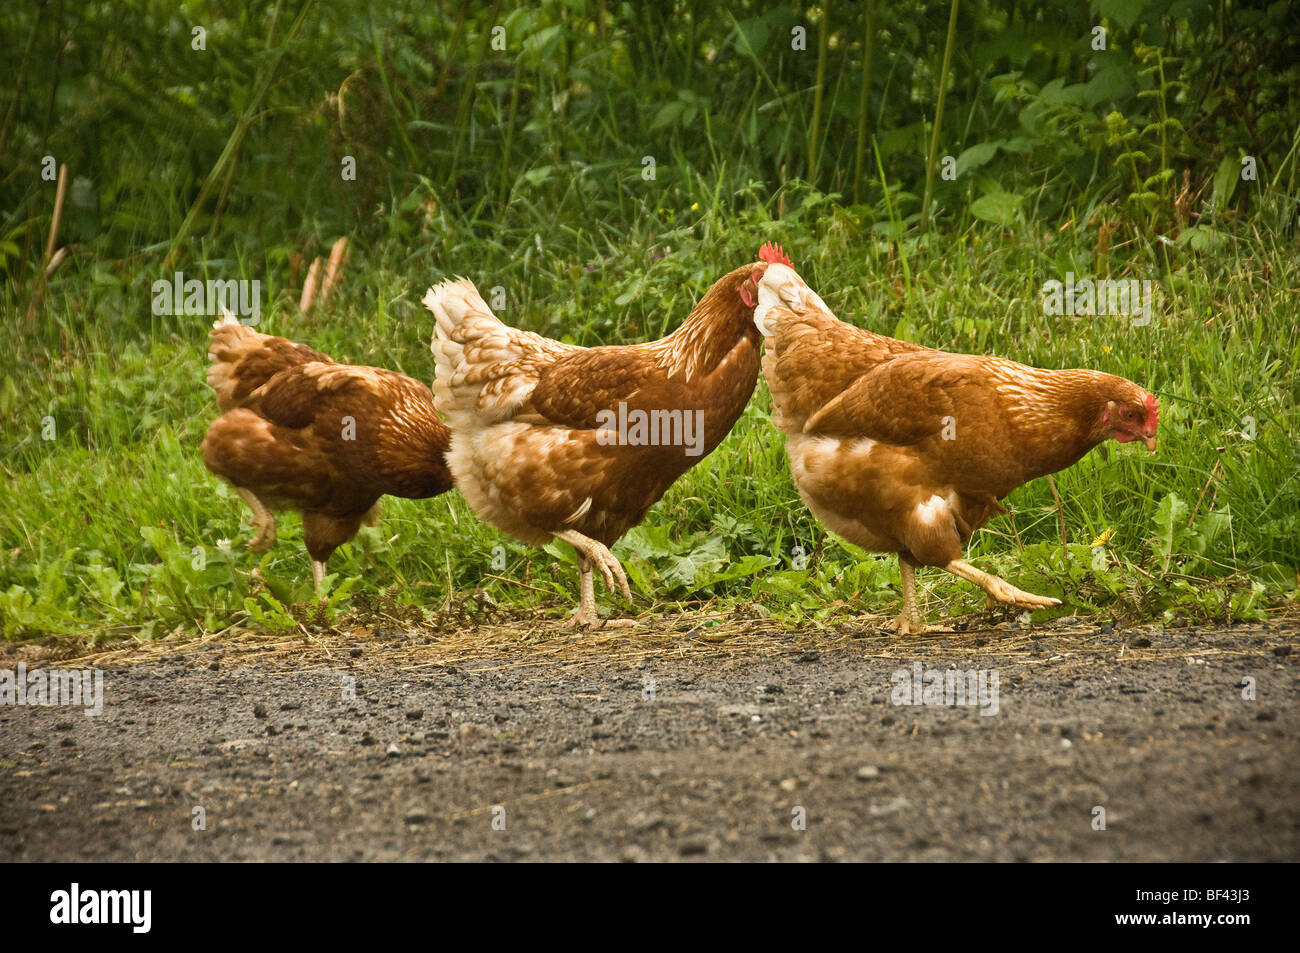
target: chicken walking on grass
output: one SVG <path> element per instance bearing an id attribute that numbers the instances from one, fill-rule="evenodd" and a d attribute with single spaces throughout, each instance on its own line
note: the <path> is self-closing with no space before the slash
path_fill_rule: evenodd
<path id="1" fill-rule="evenodd" d="M 568 623 L 576 628 L 597 625 L 593 566 L 609 588 L 632 598 L 626 574 L 609 547 L 640 521 L 675 481 L 725 439 L 746 406 L 757 380 L 760 341 L 752 319 L 757 291 L 750 281 L 753 264 L 729 272 L 710 288 L 678 329 L 662 340 L 627 346 L 577 347 L 509 327 L 497 319 L 469 280 L 445 281 L 429 289 L 423 300 L 436 319 L 432 348 L 435 358 L 434 400 L 453 433 L 447 459 L 460 491 L 481 519 L 517 538 L 540 547 L 553 538 L 572 544 L 579 554 L 579 607 Z M 785 260 L 777 249 L 764 248 L 764 261 Z"/>
<path id="2" fill-rule="evenodd" d="M 303 533 L 317 589 L 324 579 L 326 562 L 338 546 L 354 537 L 361 524 L 376 525 L 383 494 L 416 499 L 435 496 L 451 488 L 452 478 L 443 457 L 450 441 L 447 429 L 435 413 L 431 391 L 423 384 L 396 372 L 367 366 L 338 364 L 324 354 L 281 338 L 259 333 L 228 316 L 218 321 L 211 333 L 209 383 L 216 392 L 222 415 L 210 426 L 201 449 L 206 468 L 231 484 L 253 513 L 257 534 L 248 546 L 262 552 L 275 542 L 275 510 L 296 510 L 302 513 Z"/>
<path id="3" fill-rule="evenodd" d="M 936 565 L 984 589 L 990 599 L 1028 609 L 1058 605 L 1058 599 L 1027 593 L 963 560 L 964 543 L 991 518 L 1006 511 L 999 501 L 1027 481 L 1065 469 L 1105 440 L 1140 441 L 1154 452 L 1159 405 L 1153 395 L 1125 378 L 1090 370 L 1042 370 L 994 357 L 954 354 L 888 338 L 841 322 L 790 266 L 764 263 L 753 270 L 759 296 L 754 321 L 766 340 L 762 367 L 772 395 L 774 423 L 784 434 L 795 482 L 807 506 L 829 529 L 862 548 L 899 555 L 903 608 L 895 626 L 898 635 L 925 632 L 915 596 L 915 567 Z"/>

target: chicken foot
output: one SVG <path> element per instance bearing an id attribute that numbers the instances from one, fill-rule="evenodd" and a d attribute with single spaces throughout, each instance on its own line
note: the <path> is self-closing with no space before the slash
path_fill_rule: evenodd
<path id="1" fill-rule="evenodd" d="M 594 576 L 592 570 L 592 563 L 586 556 L 579 553 L 580 594 L 579 608 L 566 623 L 566 627 L 575 629 L 593 627 L 599 624 L 599 620 L 596 610 L 594 590 Z"/>
<path id="2" fill-rule="evenodd" d="M 612 593 L 615 589 L 616 578 L 625 600 L 631 602 L 631 592 L 626 575 L 619 561 L 604 544 L 569 529 L 555 534 L 556 538 L 573 545 L 579 556 L 580 590 L 579 608 L 565 625 L 571 628 L 587 628 L 602 624 L 596 612 L 593 565 L 599 568 L 606 585 Z M 635 624 L 630 620 L 610 620 L 606 624 L 617 625 Z"/>
<path id="3" fill-rule="evenodd" d="M 1032 594 L 1014 587 L 1001 578 L 985 572 L 958 558 L 947 564 L 944 569 L 984 589 L 990 598 L 1025 609 L 1038 609 L 1062 604 L 1059 599 Z"/>
<path id="4" fill-rule="evenodd" d="M 274 544 L 276 537 L 275 521 L 272 513 L 252 491 L 241 487 L 235 487 L 236 491 L 253 512 L 253 517 L 249 522 L 259 530 L 255 537 L 248 543 L 249 549 L 258 552 L 268 549 Z"/>
<path id="5" fill-rule="evenodd" d="M 1061 600 L 1050 597 L 1040 596 L 1020 590 L 998 577 L 984 572 L 960 559 L 948 563 L 944 569 L 982 588 L 987 594 L 987 603 L 990 608 L 998 602 L 1007 603 L 1023 609 L 1037 609 L 1059 605 Z M 899 563 L 902 594 L 902 610 L 895 623 L 895 635 L 904 636 L 944 630 L 942 626 L 924 624 L 917 605 L 915 589 L 915 568 L 901 557 Z"/>
<path id="6" fill-rule="evenodd" d="M 895 623 L 895 635 L 900 636 L 921 634 L 942 629 L 938 626 L 926 625 L 922 620 L 916 600 L 915 569 L 910 563 L 900 557 L 899 564 L 902 595 L 902 609 Z"/>

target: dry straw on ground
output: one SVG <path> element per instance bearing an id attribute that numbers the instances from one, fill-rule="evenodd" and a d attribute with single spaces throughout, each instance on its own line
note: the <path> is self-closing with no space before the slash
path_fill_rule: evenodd
<path id="1" fill-rule="evenodd" d="M 553 618 L 525 617 L 478 622 L 444 620 L 433 625 L 399 626 L 354 623 L 277 635 L 236 627 L 197 636 L 180 633 L 146 642 L 134 640 L 100 648 L 15 647 L 14 651 L 32 666 L 74 663 L 80 667 L 111 668 L 183 659 L 202 664 L 219 659 L 223 668 L 257 667 L 264 671 L 291 671 L 338 664 L 403 672 L 434 674 L 470 669 L 478 672 L 540 667 L 634 666 L 645 660 L 690 659 L 694 661 L 783 656 L 813 662 L 841 651 L 912 661 L 972 660 L 995 654 L 1001 663 L 1031 666 L 1073 657 L 1086 664 L 1103 659 L 1121 663 L 1160 659 L 1255 655 L 1266 645 L 1291 645 L 1297 641 L 1297 617 L 1293 612 L 1269 623 L 1179 635 L 1182 630 L 1152 626 L 1114 631 L 1093 619 L 1066 618 L 1029 626 L 1012 623 L 991 624 L 988 617 L 948 620 L 966 630 L 939 631 L 904 639 L 894 638 L 884 617 L 869 617 L 794 628 L 784 621 L 732 612 L 686 611 L 645 616 L 634 626 L 572 631 Z M 1201 640 L 1205 635 L 1215 635 L 1212 645 Z"/>

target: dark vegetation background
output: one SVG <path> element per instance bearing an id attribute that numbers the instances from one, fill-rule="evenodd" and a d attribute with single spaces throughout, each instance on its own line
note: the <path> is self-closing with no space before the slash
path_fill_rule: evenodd
<path id="1" fill-rule="evenodd" d="M 978 536 L 972 551 L 1025 585 L 1064 593 L 1073 608 L 1168 619 L 1256 617 L 1290 597 L 1300 562 L 1297 427 L 1297 148 L 1300 143 L 1300 19 L 1291 4 L 1190 0 L 765 4 L 452 3 L 51 2 L 6 4 L 0 22 L 7 77 L 0 99 L 0 275 L 5 315 L 0 396 L 7 503 L 0 514 L 0 623 L 6 636 L 295 625 L 311 588 L 294 518 L 281 519 L 280 544 L 260 559 L 243 550 L 245 512 L 203 469 L 196 450 L 215 407 L 203 382 L 207 317 L 152 315 L 150 284 L 170 275 L 261 280 L 264 330 L 304 340 L 338 357 L 431 377 L 423 288 L 450 273 L 506 290 L 505 320 L 583 345 L 644 340 L 672 330 L 709 283 L 775 239 L 841 317 L 901 337 L 1048 366 L 1091 366 L 1137 379 L 1162 397 L 1162 450 L 1152 458 L 1110 444 L 1058 478 L 1071 546 L 1062 553 L 1051 490 L 1043 480 L 1012 495 L 1017 512 Z M 683 480 L 619 550 L 643 593 L 657 598 L 737 600 L 793 619 L 889 609 L 896 569 L 825 534 L 797 500 L 761 389 L 729 442 Z M 338 552 L 324 622 L 362 602 L 402 619 L 564 603 L 573 583 L 568 547 L 533 552 L 479 524 L 454 494 L 429 502 L 393 501 L 383 525 Z M 1147 328 L 1113 316 L 1045 316 L 1041 285 L 1067 276 L 1155 279 L 1160 310 Z M 307 264 L 344 235 L 350 242 L 342 283 L 325 308 L 297 309 Z M 67 168 L 68 186 L 52 270 L 45 263 L 56 184 L 40 175 L 46 155 Z M 954 612 L 979 604 L 968 588 L 940 583 Z M 956 160 L 955 181 L 935 174 L 946 155 Z M 1252 156 L 1257 177 L 1242 179 L 1242 157 Z"/>

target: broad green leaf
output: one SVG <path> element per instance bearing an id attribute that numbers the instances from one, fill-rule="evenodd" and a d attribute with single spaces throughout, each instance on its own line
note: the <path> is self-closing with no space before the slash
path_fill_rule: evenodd
<path id="1" fill-rule="evenodd" d="M 1161 557 L 1163 569 L 1167 571 L 1171 557 L 1175 551 L 1179 538 L 1180 527 L 1185 526 L 1188 507 L 1175 493 L 1169 493 L 1162 500 L 1157 509 L 1154 520 L 1156 529 L 1156 536 L 1153 547 L 1156 554 Z"/>
<path id="2" fill-rule="evenodd" d="M 1231 526 L 1231 515 L 1227 508 L 1204 513 L 1196 521 L 1195 528 L 1202 541 L 1202 554 L 1210 550 L 1218 539 Z"/>
<path id="3" fill-rule="evenodd" d="M 778 562 L 774 557 L 759 555 L 746 555 L 702 576 L 697 574 L 695 585 L 701 589 L 721 583 L 754 575 L 761 571 L 774 565 Z"/>
<path id="4" fill-rule="evenodd" d="M 1220 212 L 1228 207 L 1240 179 L 1241 164 L 1239 157 L 1229 152 L 1220 163 L 1213 178 L 1213 207 L 1216 213 Z"/>
<path id="5" fill-rule="evenodd" d="M 1093 0 L 1092 7 L 1097 14 L 1108 19 L 1125 31 L 1131 30 L 1134 25 L 1149 5 L 1150 0 Z"/>
<path id="6" fill-rule="evenodd" d="M 1021 196 L 1006 192 L 994 192 L 976 199 L 970 206 L 971 214 L 980 219 L 997 225 L 1008 226 L 1016 222 L 1020 213 Z"/>
<path id="7" fill-rule="evenodd" d="M 1183 247 L 1189 247 L 1194 251 L 1201 253 L 1212 253 L 1226 246 L 1228 239 L 1225 234 L 1207 225 L 1200 225 L 1187 227 L 1177 237 L 1176 244 Z"/>
<path id="8" fill-rule="evenodd" d="M 667 103 L 659 109 L 650 125 L 650 130 L 654 131 L 677 124 L 684 112 L 686 104 L 680 100 L 674 100 Z"/>
<path id="9" fill-rule="evenodd" d="M 1102 68 L 1085 84 L 1084 93 L 1085 103 L 1091 108 L 1109 100 L 1116 100 L 1130 93 L 1133 87 L 1133 79 L 1129 69 L 1117 63 L 1113 63 Z"/>
<path id="10" fill-rule="evenodd" d="M 957 158 L 957 174 L 959 178 L 969 171 L 984 165 L 992 159 L 1002 144 L 1002 139 L 989 142 L 978 143 L 964 150 Z"/>

